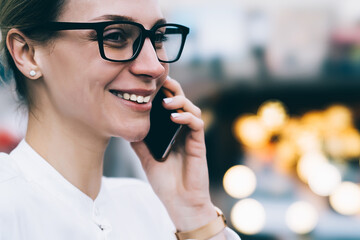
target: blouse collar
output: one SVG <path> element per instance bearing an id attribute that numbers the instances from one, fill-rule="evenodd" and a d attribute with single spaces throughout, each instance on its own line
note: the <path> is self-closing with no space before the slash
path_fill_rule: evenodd
<path id="1" fill-rule="evenodd" d="M 9 154 L 12 157 L 27 181 L 35 183 L 36 185 L 50 194 L 54 197 L 62 201 L 69 206 L 73 208 L 75 207 L 80 213 L 89 217 L 94 214 L 94 209 L 99 207 L 105 203 L 105 199 L 106 191 L 102 180 L 102 182 L 99 194 L 95 200 L 93 200 L 88 196 L 72 184 L 66 179 L 52 166 L 43 158 L 23 139 L 15 149 Z"/>

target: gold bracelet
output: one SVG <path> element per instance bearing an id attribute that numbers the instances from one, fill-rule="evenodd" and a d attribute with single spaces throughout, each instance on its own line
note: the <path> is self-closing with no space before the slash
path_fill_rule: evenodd
<path id="1" fill-rule="evenodd" d="M 220 209 L 216 207 L 215 207 L 218 217 L 214 220 L 203 226 L 197 229 L 191 231 L 183 232 L 176 232 L 175 234 L 178 240 L 194 239 L 199 240 L 204 240 L 209 239 L 214 236 L 221 232 L 227 225 L 226 224 L 226 219 L 224 215 Z"/>

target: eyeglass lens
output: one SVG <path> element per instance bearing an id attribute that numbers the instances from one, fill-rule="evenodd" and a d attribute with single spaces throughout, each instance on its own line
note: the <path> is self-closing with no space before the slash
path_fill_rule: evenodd
<path id="1" fill-rule="evenodd" d="M 111 24 L 104 29 L 103 36 L 103 47 L 106 58 L 113 60 L 126 60 L 131 59 L 140 49 L 141 45 L 142 31 L 140 27 L 130 24 L 123 23 L 121 24 Z M 182 40 L 182 34 L 179 28 L 175 26 L 164 26 L 156 29 L 153 41 L 153 44 L 157 54 L 158 59 L 162 61 L 172 61 L 177 59 L 181 48 Z"/>

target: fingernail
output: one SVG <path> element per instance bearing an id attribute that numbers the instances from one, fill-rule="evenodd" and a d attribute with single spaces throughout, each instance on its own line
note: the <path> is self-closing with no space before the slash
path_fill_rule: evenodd
<path id="1" fill-rule="evenodd" d="M 174 118 L 177 118 L 181 116 L 181 114 L 179 113 L 173 113 L 170 115 Z"/>
<path id="2" fill-rule="evenodd" d="M 167 104 L 171 103 L 173 100 L 172 98 L 164 98 L 163 101 Z"/>

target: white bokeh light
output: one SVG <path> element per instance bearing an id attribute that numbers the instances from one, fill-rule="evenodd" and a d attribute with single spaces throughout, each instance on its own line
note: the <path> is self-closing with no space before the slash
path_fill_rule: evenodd
<path id="1" fill-rule="evenodd" d="M 290 230 L 298 234 L 306 234 L 312 231 L 316 226 L 318 222 L 318 214 L 314 206 L 306 202 L 300 201 L 293 203 L 288 209 L 286 213 L 286 223 Z"/>
<path id="2" fill-rule="evenodd" d="M 323 164 L 328 162 L 328 160 L 324 155 L 322 152 L 315 151 L 311 151 L 303 155 L 300 159 L 297 166 L 297 172 L 300 179 L 306 183 L 308 183 L 309 177 L 319 172 L 321 170 L 319 170 Z"/>
<path id="3" fill-rule="evenodd" d="M 266 215 L 265 210 L 261 203 L 256 200 L 252 199 L 244 199 L 236 203 L 233 208 L 231 212 L 231 221 L 234 227 L 239 231 L 245 234 L 250 235 L 256 234 L 260 232 L 265 225 L 265 221 Z"/>
<path id="4" fill-rule="evenodd" d="M 309 176 L 308 181 L 309 186 L 312 191 L 317 194 L 321 196 L 329 196 L 341 182 L 341 176 L 340 172 L 337 168 L 332 165 L 328 163 L 324 163 L 318 166 L 318 171 L 314 172 Z"/>
<path id="5" fill-rule="evenodd" d="M 232 167 L 225 173 L 223 181 L 223 185 L 226 192 L 231 196 L 235 198 L 244 198 L 250 196 L 254 191 L 256 187 L 256 177 L 253 171 L 249 168 L 245 166 L 241 165 L 237 165 Z"/>
<path id="6" fill-rule="evenodd" d="M 360 187 L 354 183 L 350 182 L 343 182 L 338 186 L 330 196 L 329 201 L 330 199 L 330 204 L 333 208 L 333 209 L 341 214 L 346 215 L 352 215 L 360 213 Z"/>

